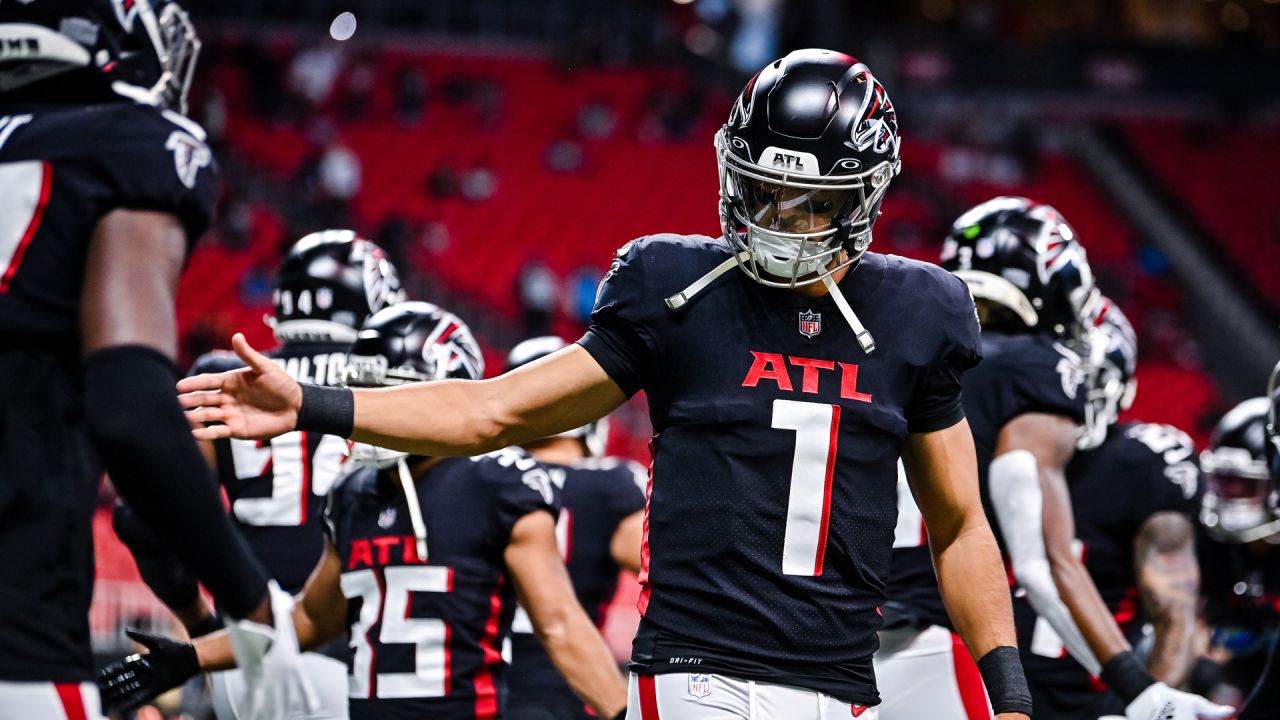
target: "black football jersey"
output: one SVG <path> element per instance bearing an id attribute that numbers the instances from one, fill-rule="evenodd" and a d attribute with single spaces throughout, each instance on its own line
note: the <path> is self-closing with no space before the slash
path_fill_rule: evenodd
<path id="1" fill-rule="evenodd" d="M 327 493 L 344 470 L 348 446 L 345 438 L 296 430 L 266 441 L 232 439 L 216 441 L 218 480 L 227 489 L 233 520 L 269 575 L 290 593 L 299 593 L 324 550 L 321 517 Z M 326 386 L 341 384 L 345 371 L 347 345 L 334 343 L 289 343 L 266 353 L 297 381 Z M 220 350 L 198 358 L 190 374 L 221 372 L 244 366 L 236 355 Z"/>
<path id="2" fill-rule="evenodd" d="M 1265 654 L 1267 642 L 1280 627 L 1280 551 L 1273 545 L 1264 543 L 1242 544 L 1220 542 L 1201 530 L 1197 548 L 1200 562 L 1201 584 L 1205 620 L 1214 630 L 1213 643 L 1226 647 L 1239 656 L 1253 655 L 1259 658 Z"/>
<path id="3" fill-rule="evenodd" d="M 611 554 L 611 540 L 622 520 L 645 509 L 648 473 L 644 467 L 634 462 L 610 458 L 584 460 L 572 466 L 547 465 L 553 482 L 559 489 L 561 508 L 557 523 L 557 540 L 578 600 L 597 627 L 603 626 L 607 609 L 616 592 L 619 569 Z M 582 706 L 535 637 L 527 615 L 521 609 L 513 622 L 511 640 L 511 665 L 507 673 L 511 705 L 578 707 Z"/>
<path id="4" fill-rule="evenodd" d="M 790 290 L 765 287 L 737 270 L 722 276 L 677 313 L 663 302 L 732 256 L 724 240 L 697 236 L 655 235 L 624 245 L 601 285 L 589 332 L 580 342 L 625 393 L 646 390 L 653 427 L 653 459 L 639 604 L 642 623 L 633 647 L 632 668 L 644 672 L 715 672 L 814 689 L 860 705 L 878 703 L 871 668 L 896 516 L 896 465 L 906 434 L 947 428 L 962 420 L 959 376 L 980 359 L 975 307 L 963 283 L 937 266 L 869 252 L 840 282 L 841 292 L 878 343 L 874 353 L 865 354 L 829 294 L 812 300 Z"/>
<path id="5" fill-rule="evenodd" d="M 1110 428 L 1104 442 L 1096 449 L 1077 451 L 1066 470 L 1076 530 L 1076 550 L 1121 630 L 1135 640 L 1143 623 L 1134 553 L 1134 541 L 1144 524 L 1157 513 L 1175 512 L 1194 517 L 1199 499 L 1199 471 L 1193 443 L 1185 433 L 1166 424 L 1120 423 Z M 1075 687 L 1084 690 L 1097 686 L 1083 668 L 1066 653 L 1061 640 L 1048 622 L 1036 616 L 1024 596 L 1014 598 L 1015 619 L 1027 675 L 1033 685 Z"/>
<path id="6" fill-rule="evenodd" d="M 147 106 L 123 102 L 92 106 L 0 106 L 0 339 L 27 345 L 78 347 L 80 300 L 89 240 L 98 221 L 111 211 L 123 208 L 167 212 L 180 219 L 192 244 L 209 226 L 217 193 L 217 171 L 202 128 L 180 115 Z"/>
<path id="7" fill-rule="evenodd" d="M 341 587 L 348 600 L 348 626 L 351 637 L 349 703 L 351 720 L 396 720 L 493 718 L 499 716 L 506 688 L 501 650 L 517 604 L 503 558 L 515 522 L 534 511 L 558 512 L 558 500 L 546 469 L 517 451 L 507 450 L 476 458 L 444 458 L 414 478 L 427 535 L 427 558 L 419 558 L 408 506 L 394 468 L 380 473 L 363 467 L 341 478 L 331 491 L 325 513 L 326 530 L 342 561 Z"/>
<path id="8" fill-rule="evenodd" d="M 1085 402 L 1084 373 L 1077 355 L 1048 337 L 1033 335 L 1008 335 L 996 332 L 983 332 L 981 342 L 983 363 L 963 377 L 963 407 L 973 433 L 984 505 L 997 539 L 1001 540 L 998 525 L 990 505 L 987 490 L 988 469 L 995 452 L 999 433 L 1006 423 L 1023 414 L 1042 413 L 1062 415 L 1082 424 Z M 886 622 L 909 622 L 951 626 L 939 592 L 926 537 L 921 532 L 915 545 L 902 541 L 901 529 L 894 553 Z M 915 507 L 908 493 L 901 500 L 902 504 Z"/>

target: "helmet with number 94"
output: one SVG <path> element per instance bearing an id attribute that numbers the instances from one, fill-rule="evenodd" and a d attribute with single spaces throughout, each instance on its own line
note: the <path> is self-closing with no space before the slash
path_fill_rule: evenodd
<path id="1" fill-rule="evenodd" d="M 349 343 L 356 339 L 357 330 L 368 316 L 388 306 L 400 302 L 404 296 L 396 269 L 380 247 L 349 230 L 327 230 L 306 235 L 295 243 L 277 271 L 273 289 L 274 316 L 267 321 L 280 342 L 324 341 Z"/>
<path id="2" fill-rule="evenodd" d="M 1267 455 L 1271 439 L 1267 425 L 1273 411 L 1273 400 L 1263 397 L 1255 397 L 1242 402 L 1224 415 L 1211 434 L 1210 447 L 1201 454 L 1201 468 L 1205 476 L 1205 490 L 1201 507 L 1201 522 L 1213 537 L 1224 542 L 1244 543 L 1261 540 L 1280 543 L 1280 515 L 1277 510 L 1277 486 L 1268 468 Z"/>
<path id="3" fill-rule="evenodd" d="M 354 387 L 383 387 L 409 383 L 450 379 L 480 380 L 484 374 L 483 355 L 468 326 L 456 316 L 431 303 L 421 302 L 405 302 L 381 310 L 367 319 L 348 353 L 346 385 Z M 351 451 L 352 460 L 362 464 L 381 468 L 388 467 L 408 454 L 356 442 Z"/>
<path id="4" fill-rule="evenodd" d="M 737 254 L 740 267 L 759 283 L 779 287 L 805 286 L 859 260 L 871 241 L 872 227 L 888 184 L 900 169 L 897 115 L 884 89 L 865 64 L 845 54 L 826 50 L 797 50 L 765 67 L 746 84 L 715 140 L 720 177 L 720 221 L 725 238 Z"/>
<path id="5" fill-rule="evenodd" d="M 1094 277 L 1075 232 L 1055 208 L 1020 197 L 998 197 L 971 208 L 955 221 L 944 243 L 939 263 L 966 283 L 979 306 L 983 327 L 1015 332 L 1045 334 L 1071 345 L 1085 342 L 1084 321 L 1096 300 Z"/>
<path id="6" fill-rule="evenodd" d="M 185 113 L 188 91 L 201 45 L 186 11 L 174 0 L 11 0 L 0 3 L 0 94 L 73 71 L 83 70 L 102 80 L 105 88 L 134 101 Z"/>

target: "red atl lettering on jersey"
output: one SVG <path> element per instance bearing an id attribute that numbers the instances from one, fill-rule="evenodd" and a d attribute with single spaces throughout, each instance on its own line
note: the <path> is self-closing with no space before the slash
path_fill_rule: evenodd
<path id="1" fill-rule="evenodd" d="M 872 403 L 872 395 L 857 390 L 858 365 L 854 364 L 769 353 L 750 351 L 754 358 L 741 387 L 756 387 L 763 381 L 772 381 L 780 391 L 795 392 L 788 365 L 802 369 L 800 391 L 805 394 L 817 394 L 825 372 L 834 372 L 837 364 L 839 368 L 840 395 L 843 399 Z"/>
<path id="2" fill-rule="evenodd" d="M 361 567 L 375 567 L 391 565 L 394 557 L 404 564 L 425 564 L 425 560 L 419 557 L 416 548 L 416 539 L 410 535 L 404 536 L 383 536 L 353 540 L 348 561 L 348 571 Z M 392 551 L 396 545 L 400 547 L 397 559 Z"/>

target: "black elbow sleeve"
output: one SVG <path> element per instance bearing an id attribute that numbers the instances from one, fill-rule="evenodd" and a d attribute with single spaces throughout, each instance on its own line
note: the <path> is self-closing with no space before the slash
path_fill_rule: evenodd
<path id="1" fill-rule="evenodd" d="M 204 583 L 227 613 L 241 618 L 253 611 L 267 595 L 267 578 L 232 525 L 210 471 L 195 442 L 177 399 L 174 386 L 178 376 L 175 365 L 159 352 L 144 346 L 117 346 L 94 352 L 84 362 L 84 414 L 86 426 L 115 486 L 140 518 Z"/>
<path id="2" fill-rule="evenodd" d="M 148 528 L 128 505 L 120 503 L 115 506 L 113 513 L 113 527 L 117 535 L 130 551 L 133 556 L 140 575 L 153 592 L 167 607 L 177 609 L 188 607 L 198 598 L 198 580 L 185 566 L 175 553 L 168 547 Z"/>

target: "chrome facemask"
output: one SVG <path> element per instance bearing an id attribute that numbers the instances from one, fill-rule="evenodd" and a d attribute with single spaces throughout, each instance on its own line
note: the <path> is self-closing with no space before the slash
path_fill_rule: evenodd
<path id="1" fill-rule="evenodd" d="M 141 103 L 171 109 L 185 115 L 187 111 L 187 97 L 202 44 L 197 35 L 187 12 L 175 4 L 167 4 L 158 18 L 147 0 L 137 0 L 138 18 L 146 31 L 161 68 L 161 76 L 151 88 L 135 86 L 119 81 L 113 82 L 113 91 Z"/>
<path id="2" fill-rule="evenodd" d="M 1201 521 L 1210 535 L 1221 542 L 1244 543 L 1262 540 L 1272 543 L 1280 543 L 1280 521 L 1276 512 L 1276 492 L 1265 463 L 1257 460 L 1242 448 L 1223 447 L 1215 450 L 1206 450 L 1201 456 L 1201 467 L 1206 477 L 1206 491 L 1202 500 Z"/>
<path id="3" fill-rule="evenodd" d="M 847 175 L 825 176 L 776 171 L 743 160 L 730 150 L 729 143 L 743 143 L 721 129 L 715 139 L 720 179 L 720 220 L 724 236 L 737 256 L 742 269 L 757 282 L 772 287 L 792 288 L 816 282 L 858 261 L 871 242 L 871 230 L 880 201 L 892 177 L 900 170 L 900 161 L 882 163 L 866 171 Z M 787 226 L 781 226 L 785 216 Z"/>

